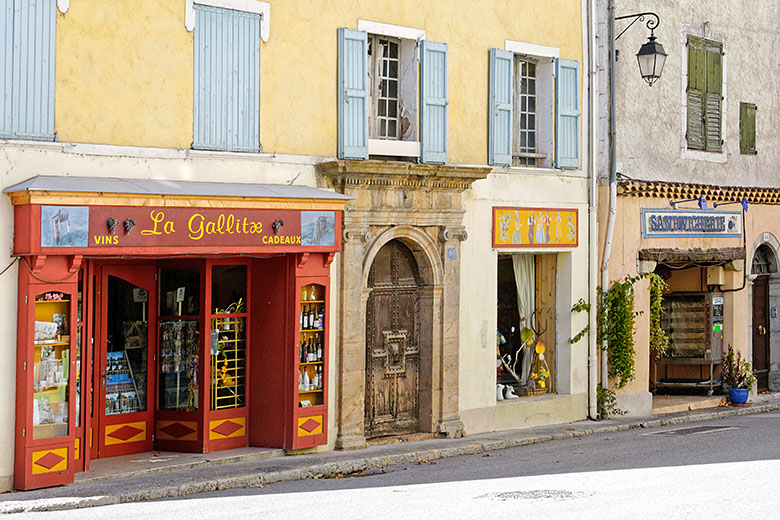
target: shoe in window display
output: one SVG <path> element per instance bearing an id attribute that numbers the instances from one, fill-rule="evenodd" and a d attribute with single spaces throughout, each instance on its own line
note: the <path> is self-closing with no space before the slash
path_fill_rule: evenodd
<path id="1" fill-rule="evenodd" d="M 505 385 L 504 399 L 508 400 L 509 399 L 515 399 L 519 397 L 513 392 L 514 388 L 510 385 Z"/>
<path id="2" fill-rule="evenodd" d="M 502 384 L 497 384 L 496 389 L 496 400 L 499 401 L 504 400 L 504 385 Z"/>

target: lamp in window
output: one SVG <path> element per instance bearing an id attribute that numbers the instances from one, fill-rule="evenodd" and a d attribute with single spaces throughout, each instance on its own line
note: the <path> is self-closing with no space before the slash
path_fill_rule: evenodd
<path id="1" fill-rule="evenodd" d="M 650 12 L 646 12 L 624 16 L 615 17 L 614 20 L 633 18 L 633 21 L 614 39 L 616 40 L 634 24 L 638 21 L 644 21 L 646 16 L 651 18 L 647 20 L 646 26 L 650 31 L 650 35 L 647 42 L 642 45 L 636 55 L 641 75 L 644 80 L 651 86 L 660 78 L 665 62 L 667 55 L 662 45 L 659 43 L 654 35 L 654 29 L 658 27 L 659 23 L 659 18 L 657 14 Z"/>

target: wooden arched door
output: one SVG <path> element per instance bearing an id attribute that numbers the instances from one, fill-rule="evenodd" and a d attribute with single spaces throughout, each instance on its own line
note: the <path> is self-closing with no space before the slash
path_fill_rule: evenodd
<path id="1" fill-rule="evenodd" d="M 417 264 L 411 251 L 401 241 L 393 240 L 382 247 L 375 257 L 369 274 L 368 285 L 370 289 L 366 314 L 366 375 L 365 436 L 369 438 L 418 432 L 420 357 L 419 353 L 420 303 L 420 292 L 421 282 Z"/>

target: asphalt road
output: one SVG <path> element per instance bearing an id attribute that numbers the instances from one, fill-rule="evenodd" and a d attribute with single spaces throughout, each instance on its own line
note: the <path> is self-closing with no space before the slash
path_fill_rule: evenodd
<path id="1" fill-rule="evenodd" d="M 666 467 L 748 461 L 780 460 L 780 412 L 739 416 L 713 421 L 659 428 L 630 430 L 603 435 L 595 435 L 494 451 L 484 454 L 449 458 L 402 466 L 393 466 L 360 474 L 346 475 L 342 478 L 316 479 L 277 483 L 258 489 L 243 489 L 193 495 L 194 497 L 255 495 L 417 484 L 597 471 Z M 777 494 L 780 499 L 780 475 L 778 475 Z"/>
<path id="2" fill-rule="evenodd" d="M 476 455 L 448 458 L 333 478 L 278 483 L 259 488 L 222 491 L 159 501 L 59 512 L 18 515 L 25 518 L 122 518 L 127 520 L 165 516 L 166 520 L 212 518 L 398 518 L 493 518 L 499 517 L 590 518 L 697 518 L 718 517 L 777 518 L 780 502 L 780 412 L 741 416 L 664 428 L 638 429 L 531 445 Z"/>

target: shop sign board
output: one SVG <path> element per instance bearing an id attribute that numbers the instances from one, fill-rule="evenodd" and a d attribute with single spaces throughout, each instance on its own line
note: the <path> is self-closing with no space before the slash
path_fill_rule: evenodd
<path id="1" fill-rule="evenodd" d="M 578 210 L 567 208 L 535 208 L 513 207 L 493 207 L 493 247 L 531 248 L 536 247 L 578 247 Z"/>
<path id="2" fill-rule="evenodd" d="M 641 208 L 642 220 L 642 238 L 651 238 L 696 237 L 711 237 L 715 238 L 742 237 L 743 223 L 742 213 L 738 211 L 662 209 Z"/>
<path id="3" fill-rule="evenodd" d="M 90 251 L 105 250 L 195 248 L 202 251 L 206 248 L 223 250 L 257 248 L 263 249 L 332 250 L 340 247 L 340 212 L 323 210 L 204 208 L 109 206 L 54 206 L 42 205 L 40 209 L 40 249 L 54 248 L 83 249 Z"/>

